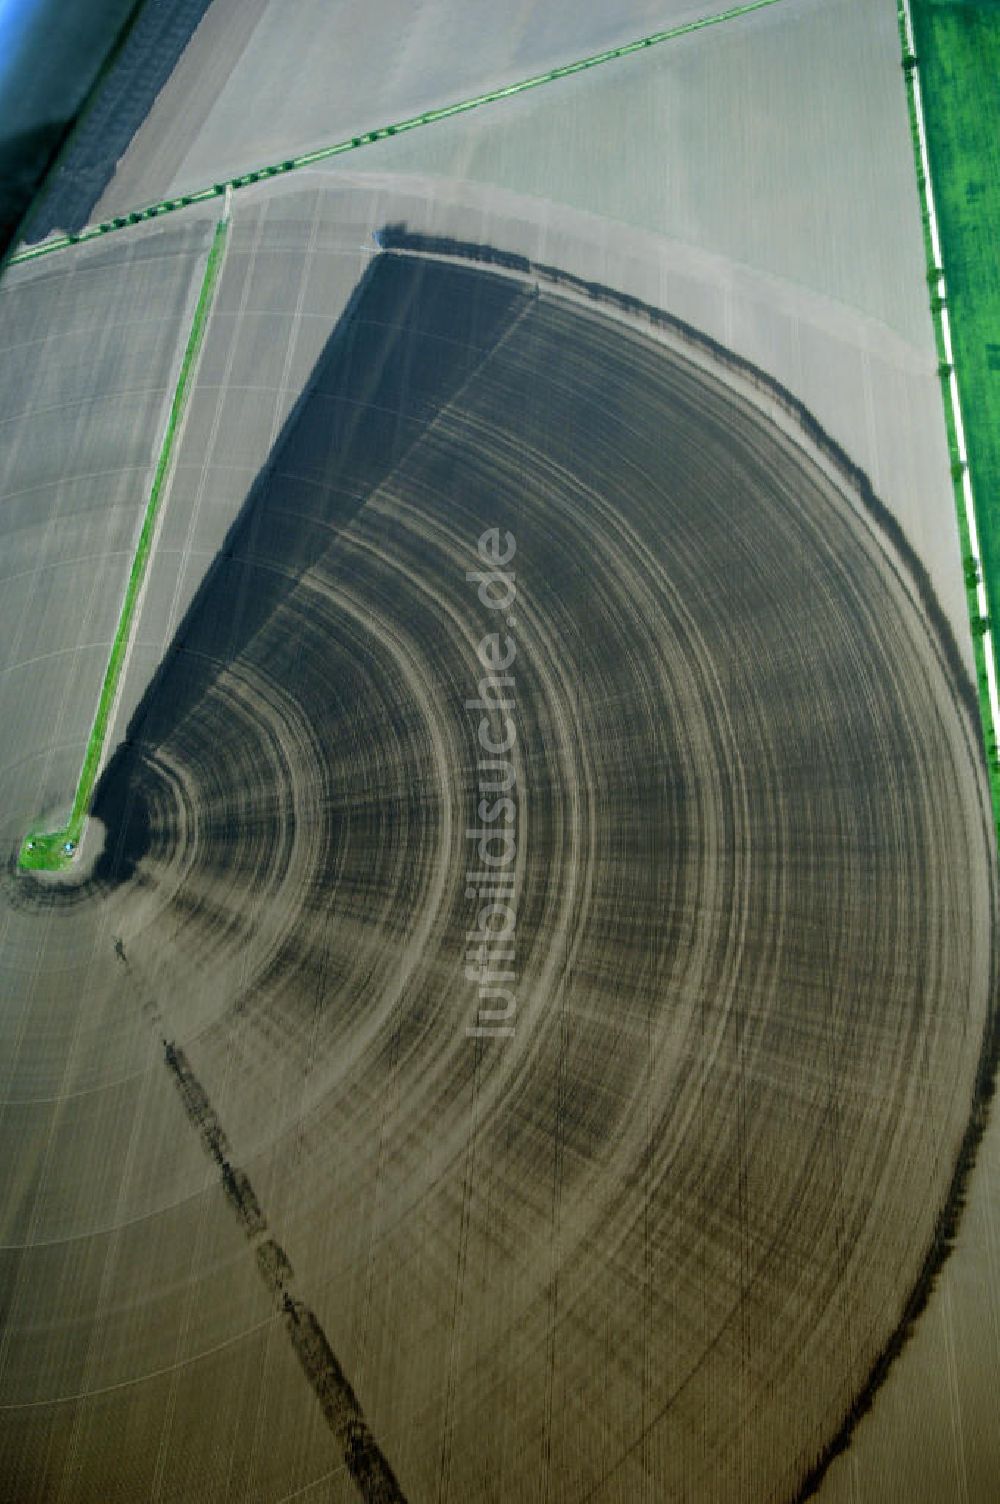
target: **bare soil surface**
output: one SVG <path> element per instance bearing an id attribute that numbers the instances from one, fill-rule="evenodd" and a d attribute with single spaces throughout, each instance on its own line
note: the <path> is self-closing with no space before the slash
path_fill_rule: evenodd
<path id="1" fill-rule="evenodd" d="M 838 465 L 721 360 L 529 283 L 415 256 L 377 255 L 316 362 L 103 779 L 94 808 L 107 836 L 93 876 L 68 896 L 11 879 L 4 890 L 7 1057 L 3 1129 L 13 1171 L 2 1206 L 5 1327 L 0 1362 L 4 1498 L 289 1498 L 761 1500 L 788 1499 L 837 1432 L 928 1271 L 990 1043 L 995 993 L 993 853 L 973 697 L 954 639 L 904 539 Z M 483 776 L 476 646 L 490 630 L 513 640 L 510 769 L 517 850 L 513 1034 L 471 1038 L 479 1003 L 467 956 L 477 899 L 468 893 Z M 477 540 L 492 527 L 515 539 L 516 598 L 500 625 L 476 594 Z"/>

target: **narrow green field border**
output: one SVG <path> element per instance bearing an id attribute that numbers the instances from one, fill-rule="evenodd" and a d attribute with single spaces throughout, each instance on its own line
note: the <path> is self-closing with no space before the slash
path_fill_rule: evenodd
<path id="1" fill-rule="evenodd" d="M 18 859 L 21 868 L 31 870 L 62 870 L 72 861 L 82 833 L 97 776 L 148 561 L 171 458 L 173 444 L 207 322 L 222 257 L 228 224 L 223 218 L 216 226 L 188 339 L 186 345 L 123 602 L 69 819 L 64 827 L 55 831 L 31 830 L 22 844 Z"/>
<path id="2" fill-rule="evenodd" d="M 910 126 L 921 206 L 929 301 L 934 325 L 943 408 L 952 467 L 953 493 L 961 545 L 967 604 L 975 657 L 977 686 L 994 817 L 995 828 L 1000 839 L 1000 758 L 989 692 L 984 631 L 989 629 L 989 619 L 982 616 L 979 600 L 980 568 L 972 550 L 963 491 L 965 467 L 961 459 L 951 399 L 952 365 L 948 362 L 942 315 L 946 305 L 945 265 L 936 263 L 930 228 L 932 189 L 923 169 L 917 114 L 914 77 L 920 61 L 909 45 L 904 4 L 898 0 L 897 13 Z M 974 412 L 969 421 L 963 420 L 970 479 L 976 483 L 982 476 Z M 940 214 L 937 218 L 943 264 L 958 249 L 952 244 L 944 244 Z M 985 580 L 991 608 L 997 600 L 999 581 Z M 984 517 L 974 501 L 976 526 L 982 543 Z M 948 313 L 952 327 L 957 322 L 953 306 Z M 938 99 L 938 108 L 947 108 L 947 101 Z M 956 367 L 955 373 L 961 391 L 961 373 Z"/>
<path id="3" fill-rule="evenodd" d="M 778 4 L 782 0 L 752 0 L 721 12 L 666 29 L 500 88 L 392 123 L 302 155 L 256 169 L 202 189 L 171 199 L 166 199 L 88 227 L 75 234 L 58 236 L 10 256 L 7 266 L 23 264 L 64 249 L 224 194 L 227 188 L 238 189 L 357 150 L 381 140 L 467 112 L 661 44 Z"/>

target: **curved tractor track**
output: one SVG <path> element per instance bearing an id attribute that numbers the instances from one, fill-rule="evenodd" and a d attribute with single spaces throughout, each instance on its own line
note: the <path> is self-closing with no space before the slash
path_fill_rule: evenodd
<path id="1" fill-rule="evenodd" d="M 108 845 L 93 882 L 45 922 L 71 926 L 106 905 L 128 963 L 107 968 L 121 1017 L 143 1009 L 197 1078 L 246 1174 L 408 1499 L 790 1499 L 833 1439 L 901 1324 L 939 1232 L 980 1079 L 994 996 L 990 814 L 971 694 L 942 621 L 862 497 L 794 424 L 700 350 L 482 269 L 389 254 L 376 257 L 97 792 Z M 479 1002 L 469 960 L 480 764 L 477 643 L 495 629 L 513 640 L 510 768 L 517 877 L 508 1032 L 473 1036 Z M 142 1301 L 104 1307 L 104 1324 L 129 1323 L 133 1372 L 115 1404 L 139 1456 L 145 1411 L 131 1410 L 172 1299 L 153 1254 Z M 499 620 L 477 594 L 477 539 L 494 527 L 515 540 L 516 597 Z M 231 1403 L 223 1377 L 201 1400 L 206 1426 Z M 101 1461 L 81 1454 L 78 1497 L 94 1497 Z M 305 1388 L 283 1414 L 293 1431 L 313 1403 Z"/>

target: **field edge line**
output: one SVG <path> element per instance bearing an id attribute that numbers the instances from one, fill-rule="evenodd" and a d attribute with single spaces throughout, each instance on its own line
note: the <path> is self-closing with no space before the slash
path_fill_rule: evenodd
<path id="1" fill-rule="evenodd" d="M 935 202 L 910 0 L 897 0 L 897 15 L 918 192 L 920 196 L 927 277 L 938 357 L 943 410 L 952 465 L 953 491 L 966 584 L 966 598 L 976 666 L 976 680 L 996 832 L 1000 837 L 1000 762 L 997 739 L 1000 721 L 995 630 L 991 620 L 989 594 L 979 542 L 979 529 L 972 474 L 973 466 L 967 447 L 947 297 L 946 269 Z"/>
<path id="2" fill-rule="evenodd" d="M 18 865 L 24 870 L 63 870 L 73 861 L 84 828 L 120 686 L 122 671 L 131 639 L 171 463 L 174 442 L 203 339 L 220 270 L 229 221 L 223 218 L 216 225 L 170 407 L 107 665 L 67 825 L 55 831 L 30 830 L 19 850 Z"/>

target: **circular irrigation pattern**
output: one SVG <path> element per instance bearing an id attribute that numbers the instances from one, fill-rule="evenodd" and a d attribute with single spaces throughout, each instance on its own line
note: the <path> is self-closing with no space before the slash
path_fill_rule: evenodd
<path id="1" fill-rule="evenodd" d="M 416 256 L 378 257 L 204 585 L 96 798 L 109 841 L 89 894 L 112 903 L 134 976 L 196 1069 L 261 1200 L 265 1164 L 274 1224 L 407 1498 L 787 1500 L 834 1441 L 908 1312 L 940 1237 L 992 1026 L 993 903 L 988 801 L 971 697 L 948 632 L 906 548 L 846 466 L 723 358 L 510 278 Z"/>

